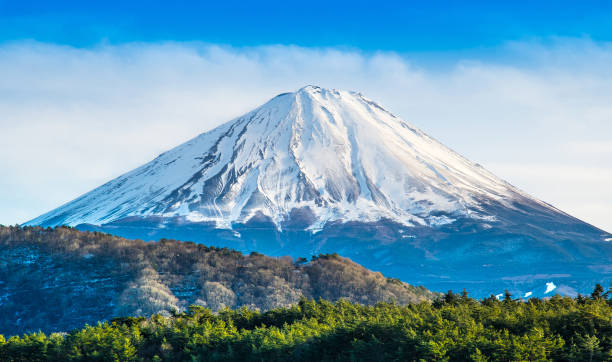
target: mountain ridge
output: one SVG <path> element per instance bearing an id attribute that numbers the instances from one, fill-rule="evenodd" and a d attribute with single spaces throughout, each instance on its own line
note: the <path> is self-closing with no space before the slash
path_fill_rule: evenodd
<path id="1" fill-rule="evenodd" d="M 264 310 L 296 304 L 302 297 L 335 301 L 341 298 L 366 305 L 382 301 L 395 301 L 400 304 L 432 300 L 438 295 L 420 287 L 415 287 L 371 271 L 337 254 L 319 255 L 308 260 L 284 257 L 274 258 L 256 253 L 245 255 L 233 250 L 167 239 L 157 243 L 146 243 L 141 240 L 129 240 L 108 234 L 84 232 L 72 228 L 8 227 L 0 226 L 0 314 L 0 334 L 18 334 L 37 331 L 64 331 L 116 317 L 141 316 L 187 310 L 190 305 L 203 306 L 217 312 L 226 307 L 235 309 L 246 307 Z"/>

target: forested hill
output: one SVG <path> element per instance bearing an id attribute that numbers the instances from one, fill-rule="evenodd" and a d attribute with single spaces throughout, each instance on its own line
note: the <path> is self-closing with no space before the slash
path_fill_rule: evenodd
<path id="1" fill-rule="evenodd" d="M 297 303 L 301 297 L 331 300 L 345 299 L 363 304 L 373 304 L 380 301 L 395 301 L 400 304 L 433 299 L 436 295 L 421 287 L 414 287 L 395 279 L 386 278 L 338 255 L 322 255 L 310 259 L 273 258 L 255 253 L 248 256 L 233 250 L 210 247 L 199 244 L 169 240 L 154 242 L 131 240 L 96 232 L 82 232 L 70 228 L 0 227 L 0 316 L 0 334 L 10 335 L 31 331 L 66 331 L 119 316 L 146 316 L 165 311 L 184 311 L 191 305 L 200 305 L 216 311 L 225 307 L 236 308 L 244 306 L 265 310 Z"/>

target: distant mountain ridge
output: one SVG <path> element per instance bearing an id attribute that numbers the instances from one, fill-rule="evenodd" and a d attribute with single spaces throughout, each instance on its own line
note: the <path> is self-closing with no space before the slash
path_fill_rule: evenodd
<path id="1" fill-rule="evenodd" d="M 477 297 L 499 292 L 508 287 L 520 293 L 538 293 L 532 289 L 547 282 L 555 282 L 568 294 L 590 290 L 594 282 L 611 279 L 612 243 L 606 241 L 610 235 L 520 191 L 476 164 L 462 157 L 359 93 L 308 86 L 295 92 L 282 94 L 249 113 L 201 135 L 161 155 L 154 160 L 70 202 L 31 221 L 29 225 L 55 226 L 64 224 L 144 239 L 168 237 L 215 243 L 247 252 L 253 250 L 273 255 L 303 256 L 326 252 L 339 252 L 369 267 L 410 282 L 421 282 L 441 290 L 473 287 Z"/>

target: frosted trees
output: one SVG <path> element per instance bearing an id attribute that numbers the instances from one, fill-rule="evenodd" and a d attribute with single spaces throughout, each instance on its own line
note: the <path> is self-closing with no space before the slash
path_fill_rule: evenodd
<path id="1" fill-rule="evenodd" d="M 149 316 L 158 313 L 166 314 L 170 311 L 179 311 L 178 300 L 172 293 L 168 287 L 159 281 L 159 275 L 152 267 L 146 267 L 141 271 L 140 276 L 137 280 L 129 284 L 119 298 L 119 303 L 115 309 L 115 315 L 119 316 L 140 315 Z"/>

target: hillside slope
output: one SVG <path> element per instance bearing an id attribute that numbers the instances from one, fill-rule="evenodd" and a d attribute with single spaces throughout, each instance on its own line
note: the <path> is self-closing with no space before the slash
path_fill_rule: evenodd
<path id="1" fill-rule="evenodd" d="M 182 310 L 193 304 L 205 306 L 215 311 L 224 307 L 237 308 L 244 306 L 265 310 L 297 303 L 301 296 L 334 300 L 341 298 L 365 304 L 394 300 L 401 304 L 430 299 L 435 295 L 421 287 L 417 288 L 394 279 L 389 279 L 337 255 L 324 255 L 307 262 L 303 260 L 295 262 L 289 257 L 273 258 L 258 254 L 245 255 L 228 249 L 212 248 L 189 242 L 165 241 L 154 243 L 125 239 L 101 233 L 82 232 L 69 228 L 44 229 L 39 227 L 0 227 L 0 316 L 0 334 L 12 334 L 27 331 L 65 331 L 117 316 L 150 315 L 161 311 Z"/>

